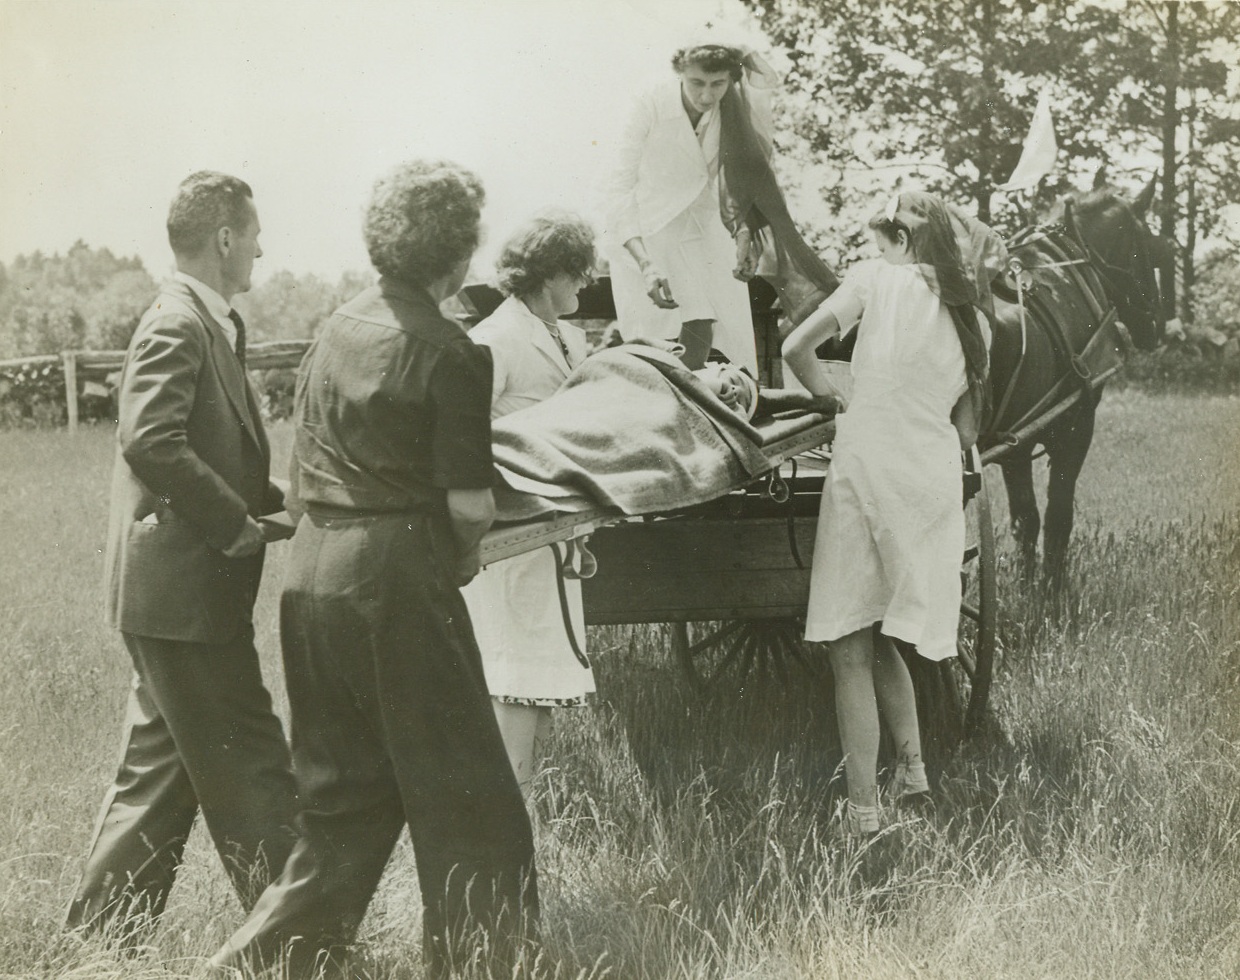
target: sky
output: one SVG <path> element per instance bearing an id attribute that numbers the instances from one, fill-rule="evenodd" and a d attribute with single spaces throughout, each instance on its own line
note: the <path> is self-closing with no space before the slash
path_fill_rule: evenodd
<path id="1" fill-rule="evenodd" d="M 0 0 L 0 263 L 32 251 L 64 252 L 78 239 L 121 255 L 138 255 L 155 276 L 172 268 L 163 224 L 176 184 L 194 169 L 217 169 L 250 182 L 263 226 L 257 281 L 280 269 L 328 276 L 369 268 L 360 234 L 361 211 L 375 178 L 403 159 L 425 156 L 452 159 L 479 172 L 487 189 L 486 238 L 476 263 L 486 268 L 507 233 L 541 207 L 570 207 L 597 221 L 598 184 L 614 136 L 636 91 L 671 73 L 669 58 L 675 47 L 706 35 L 706 22 L 730 21 L 725 38 L 742 37 L 733 0 L 80 0 Z"/>

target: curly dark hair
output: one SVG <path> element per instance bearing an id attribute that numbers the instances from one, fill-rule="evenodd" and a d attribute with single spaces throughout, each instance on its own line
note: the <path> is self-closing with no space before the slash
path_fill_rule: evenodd
<path id="1" fill-rule="evenodd" d="M 240 179 L 219 172 L 203 170 L 193 173 L 181 182 L 171 203 L 167 220 L 167 231 L 170 245 L 176 255 L 193 256 L 199 254 L 219 228 L 229 227 L 239 231 L 245 227 L 250 217 L 246 202 L 253 198 L 251 187 Z"/>
<path id="2" fill-rule="evenodd" d="M 742 52 L 739 48 L 716 44 L 705 44 L 680 48 L 674 54 L 671 60 L 672 68 L 679 74 L 689 67 L 695 66 L 706 72 L 728 72 L 733 82 L 739 82 L 743 77 Z"/>
<path id="3" fill-rule="evenodd" d="M 565 211 L 548 211 L 537 216 L 511 236 L 504 246 L 497 263 L 497 285 L 503 293 L 523 298 L 536 293 L 548 280 L 561 273 L 579 277 L 591 275 L 596 263 L 595 234 L 591 226 L 578 215 Z"/>
<path id="4" fill-rule="evenodd" d="M 440 160 L 415 160 L 402 163 L 376 182 L 364 218 L 364 238 L 372 265 L 383 276 L 426 285 L 442 278 L 477 249 L 480 236 L 480 214 L 486 196 L 478 175 L 452 162 Z"/>

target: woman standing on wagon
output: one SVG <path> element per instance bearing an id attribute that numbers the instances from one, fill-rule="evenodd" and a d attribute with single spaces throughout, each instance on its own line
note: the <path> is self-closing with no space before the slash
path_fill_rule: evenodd
<path id="1" fill-rule="evenodd" d="M 754 276 L 765 247 L 776 257 L 784 312 L 796 323 L 836 286 L 835 277 L 805 243 L 792 222 L 770 166 L 770 97 L 780 78 L 756 52 L 716 43 L 678 49 L 671 62 L 680 84 L 663 84 L 638 97 L 620 141 L 617 159 L 607 187 L 607 252 L 618 320 L 625 339 L 678 340 L 685 348 L 684 361 L 691 369 L 701 368 L 713 346 L 757 377 L 757 361 L 746 281 Z"/>
<path id="2" fill-rule="evenodd" d="M 488 566 L 463 590 L 478 641 L 494 709 L 514 773 L 527 797 L 541 747 L 551 732 L 551 707 L 583 705 L 595 686 L 588 663 L 574 651 L 568 628 L 583 650 L 585 637 L 580 581 L 566 578 L 562 605 L 555 559 L 548 549 L 540 549 Z M 596 260 L 593 231 L 582 219 L 570 213 L 548 213 L 532 220 L 506 243 L 497 264 L 499 286 L 508 298 L 469 333 L 472 340 L 490 348 L 493 363 L 492 420 L 550 397 L 589 353 L 585 331 L 560 319 L 577 310 L 579 291 L 591 282 Z"/>
<path id="3" fill-rule="evenodd" d="M 920 656 L 936 661 L 955 656 L 961 588 L 959 569 L 964 546 L 961 447 L 986 405 L 987 348 L 975 309 L 988 299 L 988 272 L 978 268 L 1003 248 L 994 233 L 971 221 L 966 255 L 961 254 L 948 205 L 928 193 L 904 192 L 869 224 L 882 259 L 857 264 L 834 294 L 786 339 L 783 355 L 798 378 L 815 394 L 835 394 L 814 352 L 825 339 L 858 330 L 852 365 L 854 388 L 847 411 L 839 416 L 832 461 L 825 480 L 812 569 L 806 640 L 828 642 L 848 787 L 848 829 L 869 834 L 879 829 L 876 771 L 880 712 L 892 735 L 898 754 L 892 798 L 928 792 L 912 681 L 893 638 L 912 644 Z"/>

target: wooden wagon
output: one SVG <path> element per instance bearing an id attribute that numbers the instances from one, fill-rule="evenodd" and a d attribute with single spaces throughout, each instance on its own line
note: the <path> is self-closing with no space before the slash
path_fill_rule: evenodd
<path id="1" fill-rule="evenodd" d="M 603 508 L 493 529 L 482 543 L 484 565 L 540 547 L 554 547 L 567 565 L 570 546 L 588 560 L 582 583 L 586 625 L 672 623 L 672 650 L 688 682 L 701 692 L 722 684 L 738 686 L 794 679 L 798 670 L 815 670 L 822 657 L 801 640 L 822 482 L 829 463 L 834 420 L 812 413 L 788 413 L 758 422 L 770 470 L 755 479 L 723 489 L 713 501 L 678 511 L 630 517 Z M 965 590 L 958 660 L 945 664 L 918 664 L 914 682 L 952 715 L 947 726 L 960 734 L 981 724 L 989 692 L 995 640 L 995 564 L 993 536 L 980 456 L 974 452 L 967 461 L 961 505 L 966 509 L 969 545 L 960 564 Z M 762 372 L 768 379 L 779 370 L 774 292 L 759 282 L 751 289 Z M 579 318 L 607 319 L 611 303 L 605 279 L 583 295 Z M 485 316 L 499 300 L 498 295 L 474 286 L 465 292 L 469 318 Z"/>
<path id="2" fill-rule="evenodd" d="M 589 542 L 588 574 L 582 576 L 586 623 L 590 625 L 672 623 L 673 650 L 690 682 L 701 691 L 722 680 L 734 685 L 758 682 L 763 673 L 786 679 L 799 663 L 812 668 L 822 657 L 801 643 L 818 509 L 834 428 L 831 419 L 806 415 L 777 417 L 760 423 L 769 470 L 745 485 L 721 488 L 717 499 L 691 508 L 633 519 L 602 510 L 491 531 L 483 545 L 483 563 L 559 542 Z M 1027 449 L 1052 422 L 1094 394 L 1122 364 L 1128 341 L 1104 281 L 1116 269 L 1099 261 L 1077 231 L 1029 229 L 1013 240 L 1010 282 L 1020 313 L 1022 359 L 1026 332 L 1037 320 L 1061 369 L 1060 380 L 1023 405 L 1008 386 L 987 434 L 965 460 L 962 502 L 966 517 L 966 548 L 960 559 L 963 588 L 957 659 L 933 664 L 906 651 L 923 716 L 948 742 L 981 728 L 990 694 L 996 643 L 997 603 L 995 539 L 983 469 L 1018 448 Z M 758 278 L 749 284 L 761 381 L 780 383 L 780 343 L 776 290 Z M 604 322 L 615 317 L 608 280 L 604 279 L 582 292 L 577 318 Z M 499 294 L 480 286 L 465 290 L 466 318 L 482 318 L 499 303 Z M 1065 318 L 1089 339 L 1077 350 L 1061 326 Z M 1022 266 L 1054 271 L 1041 285 L 1020 271 Z M 939 718 L 925 718 L 931 704 Z"/>

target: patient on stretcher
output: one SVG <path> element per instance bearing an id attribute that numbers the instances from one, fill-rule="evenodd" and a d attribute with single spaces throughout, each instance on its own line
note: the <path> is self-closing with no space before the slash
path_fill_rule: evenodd
<path id="1" fill-rule="evenodd" d="M 734 364 L 711 365 L 695 373 L 686 368 L 671 349 L 632 342 L 594 354 L 578 367 L 554 396 L 493 422 L 493 456 L 503 483 L 495 492 L 501 522 L 524 521 L 555 512 L 579 512 L 600 507 L 613 508 L 627 514 L 646 514 L 705 502 L 766 471 L 770 464 L 762 449 L 763 435 L 753 422 L 757 415 L 796 408 L 830 414 L 835 407 L 802 391 L 759 391 L 757 385 Z"/>

